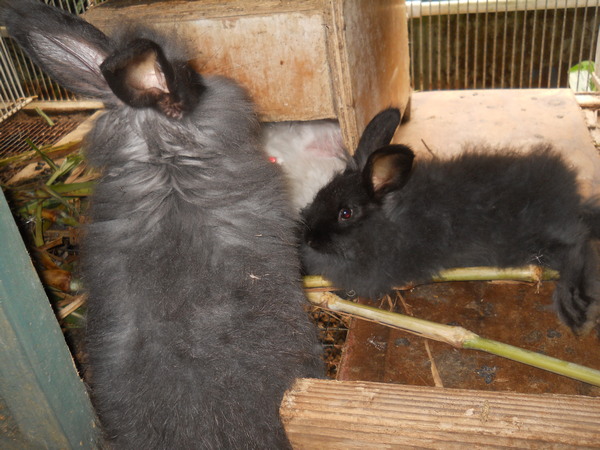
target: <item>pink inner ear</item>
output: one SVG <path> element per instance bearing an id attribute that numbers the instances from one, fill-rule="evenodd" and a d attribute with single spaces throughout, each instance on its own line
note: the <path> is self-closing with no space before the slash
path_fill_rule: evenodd
<path id="1" fill-rule="evenodd" d="M 128 71 L 128 84 L 133 88 L 137 90 L 147 91 L 158 90 L 165 93 L 169 92 L 165 76 L 157 60 L 155 51 L 148 51 L 141 55 L 134 61 L 131 62 Z"/>
<path id="2" fill-rule="evenodd" d="M 374 193 L 375 192 L 377 192 L 380 188 L 384 186 L 387 179 L 382 178 L 378 176 L 377 177 L 377 173 L 373 173 L 371 179 Z"/>
<path id="3" fill-rule="evenodd" d="M 373 191 L 376 192 L 387 185 L 394 178 L 397 168 L 392 163 L 392 158 L 388 156 L 381 156 L 374 159 L 371 169 L 371 182 L 373 187 Z"/>

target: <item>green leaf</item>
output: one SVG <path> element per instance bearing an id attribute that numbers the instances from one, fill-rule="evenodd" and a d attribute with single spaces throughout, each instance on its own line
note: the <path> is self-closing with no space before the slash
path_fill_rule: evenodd
<path id="1" fill-rule="evenodd" d="M 41 150 L 29 139 L 25 139 L 25 140 L 29 147 L 33 149 L 36 153 L 38 153 L 41 157 L 52 169 L 54 171 L 58 170 L 58 166 Z"/>
<path id="2" fill-rule="evenodd" d="M 50 127 L 55 126 L 55 124 L 50 117 L 45 114 L 39 107 L 36 107 L 35 109 L 36 113 L 42 117 L 47 123 Z"/>

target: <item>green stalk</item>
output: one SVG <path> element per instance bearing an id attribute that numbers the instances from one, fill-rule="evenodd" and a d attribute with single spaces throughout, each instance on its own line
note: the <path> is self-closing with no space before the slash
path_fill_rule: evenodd
<path id="1" fill-rule="evenodd" d="M 55 124 L 50 117 L 45 114 L 43 110 L 42 110 L 38 107 L 35 108 L 36 113 L 42 117 L 46 122 L 49 126 L 55 126 Z"/>
<path id="2" fill-rule="evenodd" d="M 561 375 L 582 381 L 596 386 L 600 386 L 600 371 L 534 352 L 516 347 L 496 341 L 477 336 L 468 339 L 463 342 L 462 348 L 480 350 L 542 369 Z"/>
<path id="3" fill-rule="evenodd" d="M 28 160 L 34 157 L 39 154 L 36 150 L 32 150 L 20 154 L 5 158 L 0 159 L 0 168 L 11 164 L 20 163 Z M 74 149 L 80 145 L 80 142 L 69 142 L 69 143 L 44 149 L 44 154 L 47 156 L 52 155 L 58 153 L 64 152 L 70 149 Z"/>
<path id="4" fill-rule="evenodd" d="M 499 280 L 513 280 L 535 282 L 558 279 L 559 275 L 557 271 L 544 267 L 533 265 L 527 265 L 529 266 L 502 268 L 490 267 L 473 267 L 449 269 L 441 271 L 438 276 L 434 277 L 432 281 L 436 282 L 457 281 L 476 281 Z"/>
<path id="5" fill-rule="evenodd" d="M 554 270 L 534 265 L 506 268 L 488 267 L 471 267 L 447 269 L 440 271 L 438 275 L 432 278 L 429 282 L 468 281 L 509 280 L 538 283 L 536 282 L 555 280 L 559 278 L 559 273 Z M 319 276 L 305 276 L 303 281 L 305 289 L 312 289 L 329 288 L 332 290 L 336 290 L 331 282 Z M 406 286 L 399 286 L 394 289 L 403 290 L 413 288 L 416 284 L 413 283 Z"/>
<path id="6" fill-rule="evenodd" d="M 60 203 L 64 206 L 72 213 L 76 213 L 76 212 L 72 205 L 64 198 L 59 194 L 52 189 L 52 187 L 48 186 L 43 186 L 43 190 L 49 194 L 49 195 Z"/>
<path id="7" fill-rule="evenodd" d="M 388 326 L 406 331 L 417 335 L 449 344 L 457 348 L 471 349 L 483 351 L 552 372 L 600 387 L 600 371 L 568 362 L 492 340 L 483 338 L 472 332 L 461 327 L 445 325 L 386 311 L 380 309 L 343 300 L 331 292 L 315 292 L 307 291 L 307 298 L 312 304 L 342 313 L 349 314 L 356 317 L 377 322 Z"/>
<path id="8" fill-rule="evenodd" d="M 71 155 L 66 158 L 61 165 L 51 176 L 46 182 L 46 185 L 49 186 L 53 184 L 58 178 L 68 173 L 76 167 L 82 162 L 83 158 L 79 155 Z"/>
<path id="9" fill-rule="evenodd" d="M 96 183 L 95 181 L 90 181 L 86 182 L 65 184 L 55 184 L 52 186 L 52 190 L 57 193 L 62 195 L 73 196 L 87 196 L 91 194 L 92 190 Z M 47 194 L 44 194 L 41 190 L 35 192 L 42 197 L 47 197 Z"/>
<path id="10" fill-rule="evenodd" d="M 31 148 L 48 164 L 53 171 L 57 171 L 59 169 L 57 165 L 40 149 L 29 139 L 25 139 L 26 142 L 29 146 Z"/>

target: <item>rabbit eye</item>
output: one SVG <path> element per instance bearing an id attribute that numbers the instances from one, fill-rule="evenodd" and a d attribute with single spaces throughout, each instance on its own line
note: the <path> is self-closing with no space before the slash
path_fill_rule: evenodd
<path id="1" fill-rule="evenodd" d="M 352 218 L 353 213 L 352 209 L 348 208 L 342 208 L 339 212 L 339 220 L 344 221 L 348 220 L 351 218 Z"/>

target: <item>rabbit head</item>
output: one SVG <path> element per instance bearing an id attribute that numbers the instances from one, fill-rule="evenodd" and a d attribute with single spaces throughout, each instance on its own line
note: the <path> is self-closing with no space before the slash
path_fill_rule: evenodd
<path id="1" fill-rule="evenodd" d="M 311 274 L 321 274 L 335 281 L 340 279 L 338 274 L 353 272 L 347 266 L 355 264 L 363 264 L 368 255 L 378 254 L 372 247 L 381 241 L 372 239 L 369 232 L 364 228 L 383 230 L 387 227 L 376 226 L 378 222 L 386 220 L 382 210 L 387 195 L 402 188 L 410 177 L 414 154 L 411 149 L 403 145 L 391 145 L 390 142 L 400 121 L 400 112 L 396 109 L 391 108 L 378 113 L 367 126 L 360 140 L 356 151 L 344 172 L 334 177 L 331 182 L 318 192 L 312 204 L 303 210 L 302 214 L 304 227 L 303 234 L 302 254 L 305 270 Z"/>

